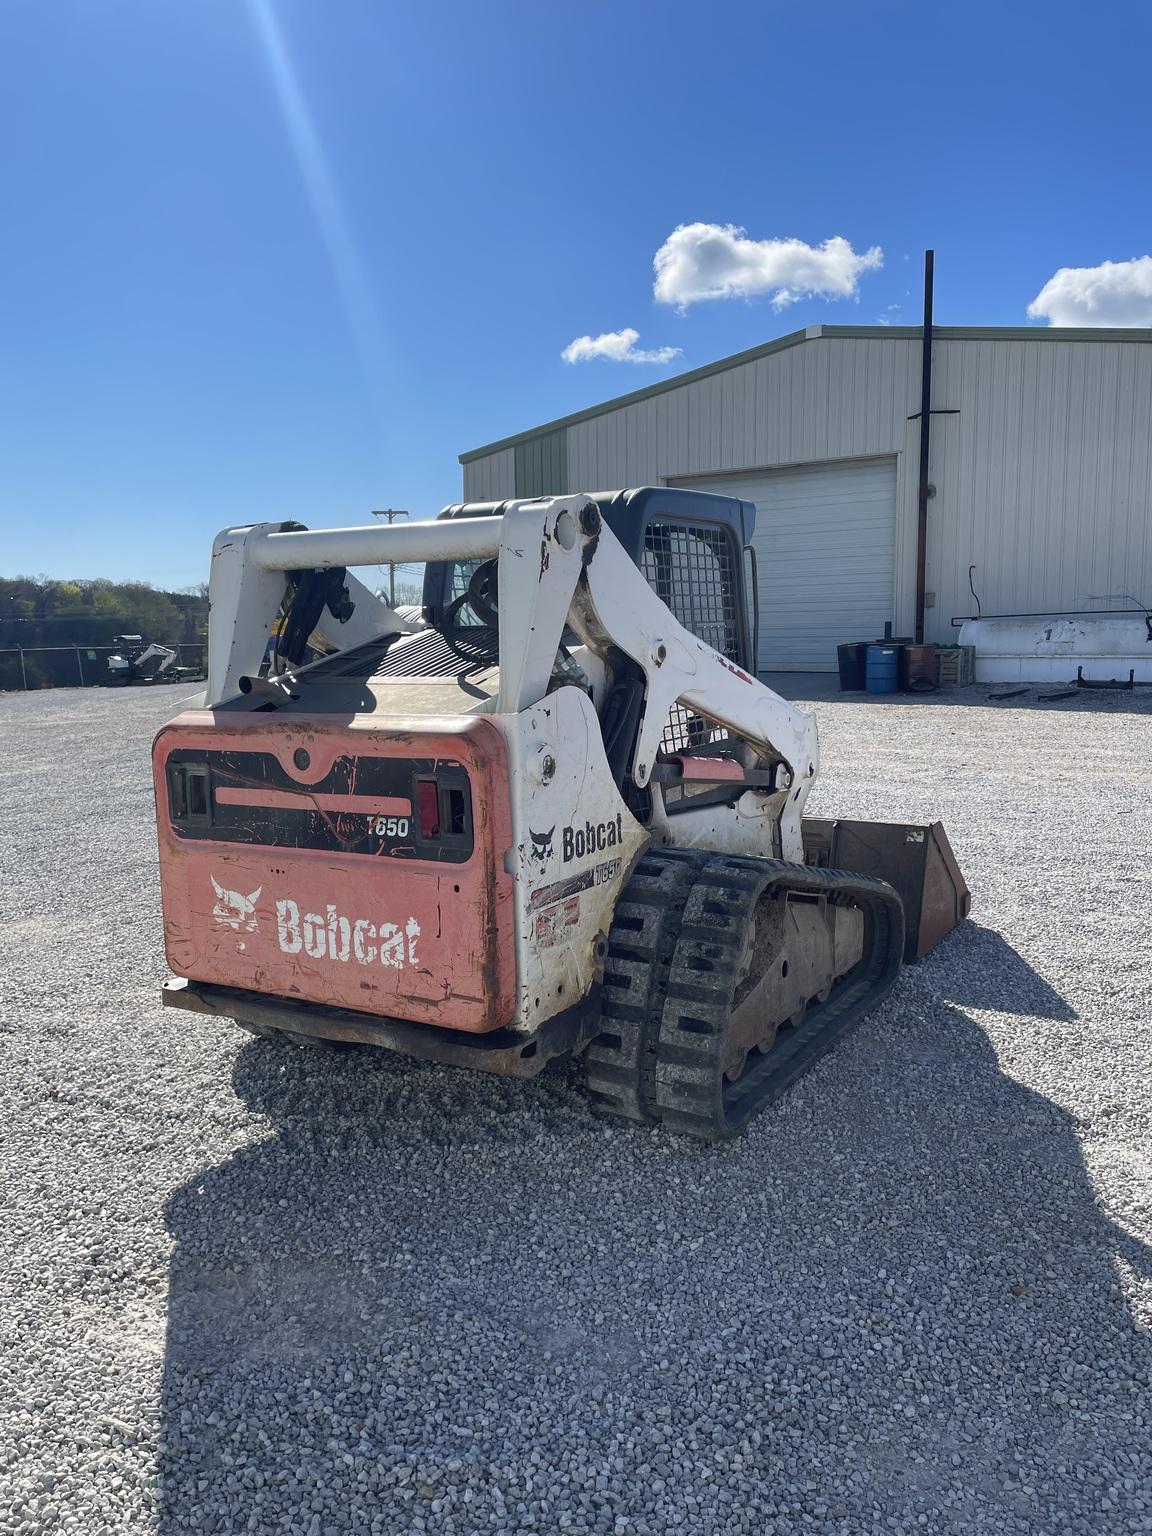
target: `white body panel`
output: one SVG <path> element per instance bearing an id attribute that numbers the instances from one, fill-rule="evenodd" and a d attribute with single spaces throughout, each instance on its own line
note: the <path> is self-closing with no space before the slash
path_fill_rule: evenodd
<path id="1" fill-rule="evenodd" d="M 612 779 L 604 753 L 598 718 L 587 695 L 575 687 L 560 688 L 519 715 L 493 717 L 505 736 L 516 792 L 511 799 L 514 842 L 508 860 L 515 887 L 518 1003 L 515 1027 L 532 1029 L 586 995 L 597 977 L 603 957 L 596 942 L 608 932 L 623 883 L 651 836 L 631 816 Z"/>
<path id="2" fill-rule="evenodd" d="M 1152 682 L 1152 642 L 1144 615 L 1136 612 L 1131 615 L 1056 615 L 1036 617 L 968 619 L 960 629 L 959 644 L 975 646 L 975 678 L 977 682 L 1015 682 L 1064 683 L 1074 681 L 1080 665 L 1087 680 L 1127 680 L 1131 670 L 1137 682 Z"/>

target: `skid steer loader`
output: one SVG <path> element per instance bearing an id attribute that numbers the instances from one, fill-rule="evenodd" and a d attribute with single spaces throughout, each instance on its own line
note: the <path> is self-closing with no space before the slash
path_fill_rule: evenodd
<path id="1" fill-rule="evenodd" d="M 716 1141 L 734 1135 L 888 992 L 901 965 L 966 915 L 968 895 L 941 828 L 804 820 L 818 765 L 815 723 L 755 679 L 748 559 L 756 508 L 743 501 L 677 489 L 649 489 L 450 507 L 435 522 L 322 531 L 275 523 L 224 530 L 213 545 L 207 707 L 188 710 L 160 731 L 153 748 L 161 876 L 171 1006 L 232 1018 L 253 1033 L 373 1044 L 431 1059 L 527 1078 L 558 1056 L 580 1056 L 591 1097 L 604 1111 Z M 422 617 L 401 616 L 350 574 L 350 566 L 427 561 Z M 900 884 L 915 922 L 906 941 L 904 904 L 886 873 Z M 276 651 L 267 677 L 259 669 L 271 633 Z M 328 654 L 300 666 L 309 639 Z"/>

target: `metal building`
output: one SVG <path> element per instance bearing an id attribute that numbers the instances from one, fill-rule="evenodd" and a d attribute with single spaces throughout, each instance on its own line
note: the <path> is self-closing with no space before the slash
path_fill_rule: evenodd
<path id="1" fill-rule="evenodd" d="M 766 670 L 833 670 L 837 642 L 882 635 L 885 620 L 911 635 L 916 617 L 922 333 L 919 327 L 814 326 L 461 455 L 466 501 L 649 484 L 679 484 L 741 496 L 758 504 L 756 543 L 761 611 L 759 665 Z M 931 423 L 923 611 L 925 640 L 955 644 L 953 617 L 975 613 L 974 590 L 986 615 L 1124 607 L 1127 595 L 1152 608 L 1152 330 L 935 328 L 932 333 Z"/>

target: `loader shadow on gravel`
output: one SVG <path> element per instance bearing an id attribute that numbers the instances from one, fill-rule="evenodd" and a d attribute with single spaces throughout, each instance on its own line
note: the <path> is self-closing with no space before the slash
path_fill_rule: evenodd
<path id="1" fill-rule="evenodd" d="M 173 1240 L 161 1436 L 159 1530 L 168 1536 L 199 1532 L 555 1531 L 565 1512 L 609 1533 L 618 1517 L 646 1521 L 649 1532 L 759 1530 L 773 1517 L 815 1530 L 909 1528 L 924 1514 L 932 1531 L 1053 1531 L 1090 1498 L 1071 1530 L 1130 1528 L 1093 1511 L 1114 1479 L 1116 1446 L 1134 1444 L 1150 1358 L 1118 1285 L 1117 1257 L 1148 1276 L 1149 1252 L 1104 1215 L 1086 1173 L 1071 1117 L 1001 1072 L 982 1029 L 905 979 L 892 1002 L 733 1147 L 717 1150 L 593 1119 L 570 1071 L 520 1085 L 364 1051 L 336 1054 L 263 1041 L 239 1047 L 234 1087 L 269 1132 L 177 1190 L 166 1211 Z"/>
<path id="2" fill-rule="evenodd" d="M 934 954 L 933 976 L 938 992 L 958 1007 L 1020 1015 L 1060 1022 L 1073 1022 L 1079 1015 L 998 932 L 969 919 L 955 942 L 947 942 Z"/>

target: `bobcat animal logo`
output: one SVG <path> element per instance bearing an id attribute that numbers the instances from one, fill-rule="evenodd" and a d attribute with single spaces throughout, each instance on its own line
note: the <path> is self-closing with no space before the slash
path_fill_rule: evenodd
<path id="1" fill-rule="evenodd" d="M 215 921 L 228 926 L 235 931 L 255 932 L 257 928 L 255 905 L 262 891 L 262 885 L 247 896 L 225 888 L 216 881 L 215 877 L 210 877 L 217 899 L 211 915 Z"/>
<path id="2" fill-rule="evenodd" d="M 531 857 L 542 865 L 546 864 L 552 853 L 553 835 L 555 831 L 555 823 L 554 826 L 545 833 L 540 833 L 530 828 L 531 846 Z"/>

